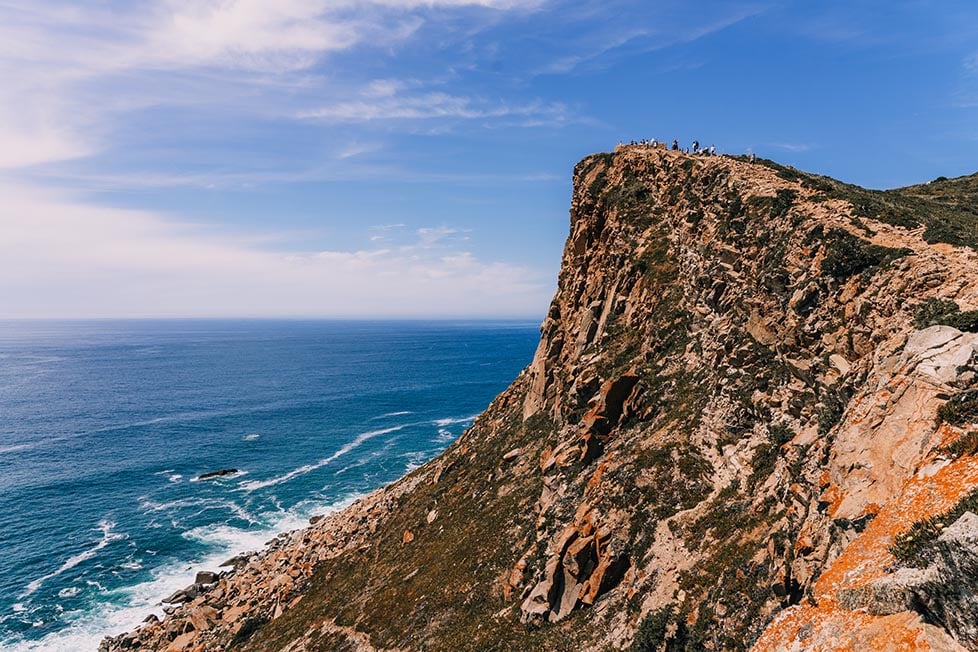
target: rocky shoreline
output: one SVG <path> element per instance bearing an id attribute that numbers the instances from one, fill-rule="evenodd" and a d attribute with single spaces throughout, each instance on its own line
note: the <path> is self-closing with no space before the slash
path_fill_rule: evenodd
<path id="1" fill-rule="evenodd" d="M 161 620 L 152 614 L 135 630 L 113 637 L 106 637 L 99 647 L 99 652 L 117 652 L 125 650 L 164 650 L 168 652 L 205 652 L 235 649 L 259 627 L 280 617 L 284 611 L 298 603 L 317 564 L 351 550 L 369 551 L 369 536 L 383 516 L 393 509 L 398 496 L 412 488 L 421 479 L 417 472 L 378 490 L 337 511 L 311 517 L 309 527 L 282 533 L 266 543 L 265 549 L 235 556 L 221 564 L 226 570 L 198 572 L 193 583 L 162 600 L 165 618 Z"/>

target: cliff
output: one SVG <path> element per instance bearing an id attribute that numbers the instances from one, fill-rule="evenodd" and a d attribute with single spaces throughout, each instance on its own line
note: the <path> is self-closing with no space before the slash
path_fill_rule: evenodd
<path id="1" fill-rule="evenodd" d="M 268 549 L 193 588 L 167 618 L 106 642 L 103 649 L 214 650 L 695 650 L 978 649 L 978 431 L 978 209 L 978 175 L 885 192 L 870 191 L 772 164 L 630 146 L 583 159 L 575 169 L 570 228 L 559 280 L 533 362 L 445 453 L 400 481 L 303 530 L 280 536 Z"/>

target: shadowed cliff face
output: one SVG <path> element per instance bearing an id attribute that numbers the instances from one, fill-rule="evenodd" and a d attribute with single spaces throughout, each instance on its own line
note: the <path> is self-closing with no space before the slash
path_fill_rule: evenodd
<path id="1" fill-rule="evenodd" d="M 287 534 L 162 622 L 128 635 L 128 643 L 159 649 L 336 650 L 404 649 L 469 650 L 583 649 L 688 650 L 875 649 L 894 639 L 913 649 L 978 649 L 968 616 L 976 602 L 975 489 L 978 485 L 978 436 L 967 435 L 978 415 L 978 298 L 978 262 L 970 178 L 887 192 L 872 192 L 767 164 L 628 146 L 586 158 L 575 169 L 571 224 L 559 281 L 533 362 L 448 451 L 411 475 L 303 531 Z M 105 647 L 122 650 L 121 637 Z"/>

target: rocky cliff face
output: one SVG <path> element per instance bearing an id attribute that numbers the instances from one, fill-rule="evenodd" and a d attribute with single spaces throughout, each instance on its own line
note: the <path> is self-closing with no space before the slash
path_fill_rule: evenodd
<path id="1" fill-rule="evenodd" d="M 769 164 L 722 157 L 695 157 L 644 147 L 626 147 L 584 159 L 576 168 L 571 224 L 558 285 L 533 362 L 448 451 L 411 475 L 305 530 L 289 534 L 198 591 L 165 619 L 105 643 L 105 649 L 242 650 L 693 650 L 978 649 L 978 432 L 978 281 L 976 176 L 887 192 L 872 192 Z"/>

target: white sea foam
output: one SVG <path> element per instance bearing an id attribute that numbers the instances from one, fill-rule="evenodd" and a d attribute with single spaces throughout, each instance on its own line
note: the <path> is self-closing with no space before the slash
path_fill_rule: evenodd
<path id="1" fill-rule="evenodd" d="M 266 480 L 245 482 L 240 485 L 238 489 L 249 492 L 287 482 L 292 479 L 323 467 L 354 450 L 372 438 L 401 430 L 407 426 L 400 425 L 394 427 L 365 432 L 358 435 L 352 440 L 343 445 L 333 454 L 314 463 L 301 466 L 282 475 Z"/>
<path id="2" fill-rule="evenodd" d="M 68 598 L 76 596 L 81 592 L 81 589 L 77 587 L 69 587 L 62 589 L 58 592 L 58 596 L 62 598 Z"/>
<path id="3" fill-rule="evenodd" d="M 20 597 L 27 597 L 37 591 L 44 582 L 60 575 L 83 562 L 92 558 L 101 550 L 114 541 L 128 537 L 127 535 L 112 532 L 115 523 L 104 520 L 98 524 L 102 532 L 102 537 L 96 545 L 68 559 L 56 570 L 30 582 Z"/>
<path id="4" fill-rule="evenodd" d="M 432 422 L 435 425 L 441 428 L 451 425 L 473 422 L 478 415 L 473 415 L 466 417 L 453 417 L 437 419 Z"/>
<path id="5" fill-rule="evenodd" d="M 168 477 L 169 482 L 174 483 L 178 482 L 184 477 L 180 474 L 173 474 Z"/>
<path id="6" fill-rule="evenodd" d="M 413 411 L 394 411 L 396 412 L 391 412 L 380 415 L 371 419 L 373 420 L 380 419 L 399 416 L 403 416 L 413 414 Z"/>
<path id="7" fill-rule="evenodd" d="M 33 448 L 35 446 L 32 444 L 19 444 L 17 445 L 13 445 L 2 447 L 0 447 L 0 454 L 14 452 Z"/>
<path id="8" fill-rule="evenodd" d="M 195 516 L 209 509 L 224 509 L 241 519 L 253 523 L 258 523 L 259 519 L 233 500 L 218 498 L 209 498 L 191 497 L 160 503 L 144 498 L 140 502 L 140 508 L 145 511 L 160 512 L 171 512 L 196 507 L 201 508 L 189 516 Z M 186 513 L 181 515 L 187 517 Z"/>
<path id="9" fill-rule="evenodd" d="M 242 440 L 248 441 L 252 441 L 256 440 L 260 438 L 260 434 L 256 433 L 251 433 L 244 436 Z"/>
<path id="10" fill-rule="evenodd" d="M 443 428 L 439 428 L 437 438 L 436 436 L 436 441 L 440 443 L 446 443 L 450 442 L 456 438 L 455 434 L 448 430 Z"/>
<path id="11" fill-rule="evenodd" d="M 416 451 L 414 452 L 407 453 L 403 456 L 407 458 L 406 471 L 409 472 L 423 465 L 432 455 L 430 451 Z"/>
<path id="12" fill-rule="evenodd" d="M 73 615 L 65 628 L 36 640 L 12 640 L 0 641 L 0 648 L 5 652 L 76 652 L 80 650 L 95 650 L 106 635 L 114 635 L 134 628 L 151 612 L 162 618 L 160 599 L 188 585 L 199 570 L 217 570 L 220 563 L 235 555 L 263 548 L 265 542 L 280 532 L 296 529 L 307 525 L 309 516 L 340 510 L 359 498 L 364 494 L 351 494 L 338 501 L 325 504 L 307 500 L 292 509 L 268 514 L 268 526 L 259 530 L 251 531 L 225 526 L 208 526 L 188 531 L 184 536 L 208 544 L 210 552 L 198 560 L 173 562 L 154 571 L 151 580 L 132 586 L 114 590 L 103 594 L 104 601 L 90 610 Z M 12 606 L 16 613 L 26 609 L 22 603 Z"/>

